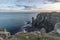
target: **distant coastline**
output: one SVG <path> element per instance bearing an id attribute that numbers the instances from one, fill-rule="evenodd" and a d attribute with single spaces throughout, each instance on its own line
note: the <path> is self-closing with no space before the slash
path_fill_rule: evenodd
<path id="1" fill-rule="evenodd" d="M 60 10 L 55 10 L 51 9 L 53 10 L 47 9 L 49 10 L 43 9 L 17 9 L 9 8 L 5 8 L 1 9 L 0 7 L 0 12 L 60 12 Z"/>

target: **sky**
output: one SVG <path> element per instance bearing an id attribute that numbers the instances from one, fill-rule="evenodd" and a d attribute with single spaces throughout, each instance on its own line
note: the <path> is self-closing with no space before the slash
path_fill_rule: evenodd
<path id="1" fill-rule="evenodd" d="M 39 10 L 37 11 L 46 10 L 55 11 L 60 10 L 60 0 L 0 0 L 0 10 L 1 8 L 0 12 L 2 10 L 6 11 L 3 9 L 10 10 L 16 10 L 14 11 L 19 10 L 25 10 L 23 11 L 27 10 L 31 11 L 32 10 L 36 10 L 34 11 Z"/>

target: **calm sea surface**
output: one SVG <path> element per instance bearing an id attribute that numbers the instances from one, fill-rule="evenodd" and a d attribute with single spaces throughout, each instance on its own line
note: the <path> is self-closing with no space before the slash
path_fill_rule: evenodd
<path id="1" fill-rule="evenodd" d="M 0 12 L 0 28 L 6 28 L 8 32 L 9 31 L 11 34 L 15 34 L 17 32 L 23 30 L 20 28 L 24 25 L 25 21 L 31 21 L 31 18 L 36 16 L 38 14 L 35 12 Z"/>

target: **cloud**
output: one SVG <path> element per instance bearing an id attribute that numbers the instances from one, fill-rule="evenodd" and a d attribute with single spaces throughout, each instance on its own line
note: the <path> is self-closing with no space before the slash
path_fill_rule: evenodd
<path id="1" fill-rule="evenodd" d="M 53 2 L 60 2 L 60 0 L 48 0 L 46 1 Z"/>
<path id="2" fill-rule="evenodd" d="M 8 0 L 10 1 L 6 0 L 2 0 L 4 1 L 0 0 L 0 9 L 6 9 L 11 10 L 9 9 L 14 10 L 25 10 L 23 11 L 28 10 L 33 10 L 31 9 L 35 10 L 39 10 L 44 9 L 45 10 L 52 9 L 56 10 L 54 9 L 60 9 L 60 5 L 59 7 L 60 3 L 60 0 Z"/>

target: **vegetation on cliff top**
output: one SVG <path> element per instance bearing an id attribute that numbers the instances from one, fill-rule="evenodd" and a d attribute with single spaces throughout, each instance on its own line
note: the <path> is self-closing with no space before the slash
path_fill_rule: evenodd
<path id="1" fill-rule="evenodd" d="M 60 40 L 60 37 L 53 36 L 46 34 L 48 33 L 43 33 L 43 35 L 40 34 L 42 33 L 30 33 L 32 32 L 22 33 L 24 32 L 21 33 L 22 32 L 18 33 L 10 40 Z"/>

